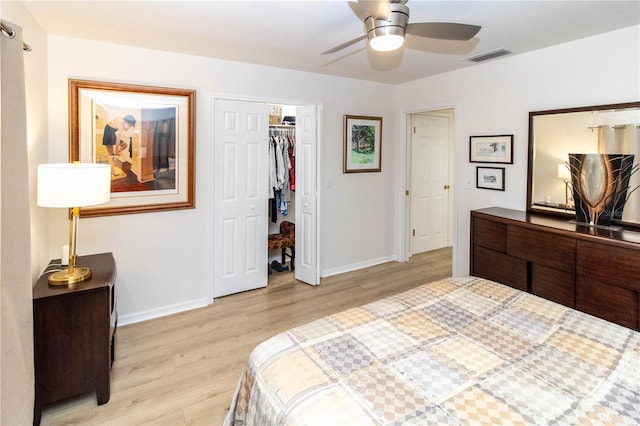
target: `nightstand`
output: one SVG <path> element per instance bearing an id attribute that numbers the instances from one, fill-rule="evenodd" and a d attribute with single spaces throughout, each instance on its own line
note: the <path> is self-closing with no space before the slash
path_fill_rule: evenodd
<path id="1" fill-rule="evenodd" d="M 69 286 L 50 286 L 46 278 L 55 266 L 54 261 L 48 266 L 38 280 L 33 290 L 35 389 L 34 426 L 40 423 L 42 408 L 46 405 L 69 397 L 95 391 L 98 405 L 106 404 L 110 398 L 110 369 L 114 360 L 116 339 L 117 316 L 115 287 L 117 271 L 112 252 L 78 257 L 78 265 L 91 267 L 93 274 L 89 280 Z"/>

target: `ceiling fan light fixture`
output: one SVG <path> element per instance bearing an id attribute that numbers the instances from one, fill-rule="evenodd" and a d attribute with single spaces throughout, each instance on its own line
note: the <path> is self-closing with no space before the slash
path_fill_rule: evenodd
<path id="1" fill-rule="evenodd" d="M 405 4 L 408 0 L 358 0 L 357 7 L 352 7 L 359 17 L 364 17 L 365 32 L 359 36 L 323 52 L 322 55 L 334 53 L 361 41 L 367 39 L 372 50 L 385 52 L 395 50 L 403 46 L 405 35 L 408 34 L 412 37 L 429 38 L 440 40 L 461 41 L 468 41 L 475 37 L 482 27 L 475 25 L 451 22 L 425 22 L 409 23 L 409 9 Z M 353 1 L 350 5 L 356 5 Z"/>
<path id="2" fill-rule="evenodd" d="M 364 22 L 367 35 L 371 48 L 377 51 L 391 51 L 400 48 L 403 44 L 409 16 L 409 10 L 404 4 L 396 3 L 392 3 L 389 17 L 386 19 L 381 19 L 371 16 L 367 17 Z"/>

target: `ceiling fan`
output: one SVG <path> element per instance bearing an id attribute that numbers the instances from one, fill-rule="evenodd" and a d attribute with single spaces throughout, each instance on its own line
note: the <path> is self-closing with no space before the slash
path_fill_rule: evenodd
<path id="1" fill-rule="evenodd" d="M 481 28 L 480 26 L 460 23 L 440 22 L 430 22 L 408 23 L 410 11 L 406 4 L 408 0 L 358 0 L 357 3 L 349 3 L 353 10 L 364 22 L 366 33 L 354 39 L 350 40 L 324 52 L 322 54 L 331 54 L 367 38 L 372 48 L 378 51 L 389 51 L 397 49 L 403 45 L 405 34 L 420 37 L 447 40 L 464 41 L 469 40 L 475 36 Z"/>

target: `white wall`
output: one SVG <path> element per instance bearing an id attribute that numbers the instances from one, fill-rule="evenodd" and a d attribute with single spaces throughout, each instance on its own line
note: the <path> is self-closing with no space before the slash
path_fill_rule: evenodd
<path id="1" fill-rule="evenodd" d="M 522 210 L 526 208 L 527 156 L 528 138 L 528 111 L 635 101 L 640 100 L 640 26 L 628 28 L 525 54 L 517 55 L 483 63 L 457 71 L 400 85 L 397 94 L 398 110 L 404 113 L 438 108 L 444 105 L 456 106 L 456 129 L 454 198 L 456 207 L 454 273 L 460 275 L 469 273 L 469 224 L 470 210 L 484 207 L 497 206 Z M 469 135 L 514 134 L 514 164 L 506 166 L 506 192 L 475 189 L 475 169 L 477 164 L 468 163 Z M 467 181 L 472 182 L 472 189 L 464 189 Z M 400 159 L 405 152 L 399 152 Z"/>
<path id="2" fill-rule="evenodd" d="M 113 251 L 118 265 L 118 299 L 120 317 L 123 322 L 138 320 L 200 305 L 206 302 L 209 285 L 208 265 L 212 262 L 208 239 L 211 226 L 212 148 L 209 100 L 213 94 L 226 94 L 267 99 L 283 104 L 300 101 L 322 105 L 322 166 L 321 257 L 321 270 L 347 268 L 377 259 L 391 259 L 394 254 L 392 234 L 394 219 L 393 210 L 388 208 L 393 193 L 395 172 L 394 103 L 395 87 L 387 85 L 278 69 L 56 36 L 49 36 L 49 162 L 67 161 L 68 151 L 68 78 L 75 78 L 196 89 L 196 209 L 81 219 L 78 245 L 80 254 Z M 383 116 L 382 173 L 342 174 L 343 114 Z M 67 237 L 66 212 L 54 212 L 51 217 L 49 255 L 59 257 L 60 247 Z"/>

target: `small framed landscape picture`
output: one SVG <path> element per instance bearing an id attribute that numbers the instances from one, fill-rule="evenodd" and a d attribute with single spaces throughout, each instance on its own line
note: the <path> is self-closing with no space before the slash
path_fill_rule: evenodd
<path id="1" fill-rule="evenodd" d="M 476 187 L 478 188 L 505 191 L 505 168 L 501 167 L 476 167 Z"/>
<path id="2" fill-rule="evenodd" d="M 344 115 L 344 152 L 343 173 L 368 172 L 381 172 L 381 146 L 382 118 L 361 116 Z"/>
<path id="3" fill-rule="evenodd" d="M 470 152 L 469 161 L 477 163 L 500 163 L 513 164 L 513 135 L 497 135 L 493 136 L 470 136 Z"/>

